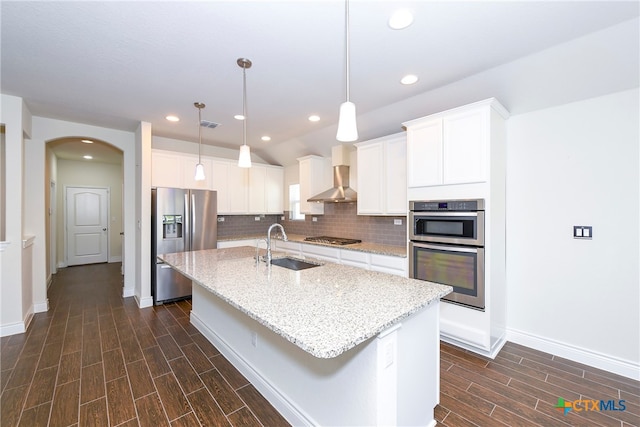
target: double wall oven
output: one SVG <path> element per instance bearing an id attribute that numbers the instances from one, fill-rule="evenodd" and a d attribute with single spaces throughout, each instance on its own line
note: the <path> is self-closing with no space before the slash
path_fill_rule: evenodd
<path id="1" fill-rule="evenodd" d="M 410 201 L 409 206 L 409 276 L 414 278 L 453 286 L 453 292 L 441 299 L 480 310 L 485 309 L 484 244 L 484 199 L 464 200 Z"/>

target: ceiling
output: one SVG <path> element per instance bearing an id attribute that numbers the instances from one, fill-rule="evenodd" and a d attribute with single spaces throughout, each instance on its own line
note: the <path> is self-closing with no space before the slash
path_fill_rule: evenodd
<path id="1" fill-rule="evenodd" d="M 198 135 L 196 100 L 206 104 L 201 118 L 221 124 L 215 129 L 202 128 L 203 143 L 236 150 L 242 143 L 242 123 L 232 117 L 242 112 L 242 71 L 235 61 L 244 56 L 254 63 L 247 73 L 248 142 L 253 152 L 269 163 L 286 165 L 295 163 L 295 157 L 308 154 L 330 155 L 330 147 L 337 144 L 335 137 L 339 104 L 345 99 L 344 1 L 230 1 L 172 2 L 130 1 L 38 2 L 2 0 L 1 6 L 1 92 L 22 97 L 33 115 L 131 131 L 142 121 L 151 123 L 154 136 L 196 142 Z M 639 17 L 638 1 L 414 1 L 352 0 L 350 4 L 351 26 L 351 99 L 357 106 L 360 141 L 401 131 L 401 122 L 494 95 L 514 114 L 541 106 L 539 90 L 526 89 L 528 77 L 543 79 L 551 71 L 563 75 L 559 70 L 537 69 L 538 64 L 525 62 L 532 55 Z M 626 37 L 631 45 L 604 65 L 622 74 L 607 80 L 601 91 L 638 86 L 638 37 Z M 393 11 L 404 7 L 414 11 L 414 24 L 403 30 L 391 30 L 386 22 Z M 588 82 L 573 90 L 569 100 L 593 95 L 594 85 Z M 399 84 L 400 78 L 409 72 L 418 75 L 419 81 L 410 87 Z M 573 59 L 559 54 L 558 63 L 567 62 L 563 67 L 578 66 Z M 569 86 L 561 80 L 553 84 L 563 87 L 578 85 L 566 72 Z M 171 113 L 182 119 L 174 124 L 164 118 Z M 322 119 L 314 124 L 306 118 L 315 113 Z M 616 46 L 588 47 L 605 50 L 620 48 Z M 270 135 L 271 142 L 260 141 L 261 135 Z M 603 70 L 584 67 L 587 74 Z M 549 84 L 548 93 L 559 92 Z"/>

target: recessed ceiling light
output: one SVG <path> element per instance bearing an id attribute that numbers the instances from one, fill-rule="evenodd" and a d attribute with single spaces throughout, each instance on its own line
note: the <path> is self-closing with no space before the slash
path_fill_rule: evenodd
<path id="1" fill-rule="evenodd" d="M 404 85 L 410 85 L 415 83 L 418 81 L 418 77 L 415 75 L 410 74 L 405 76 L 399 81 Z"/>
<path id="2" fill-rule="evenodd" d="M 320 119 L 321 118 L 317 115 L 312 115 L 308 117 L 308 120 L 312 122 L 318 122 Z"/>
<path id="3" fill-rule="evenodd" d="M 271 139 L 272 138 L 266 135 L 264 136 L 262 136 L 261 139 L 263 141 L 270 141 Z"/>
<path id="4" fill-rule="evenodd" d="M 168 121 L 172 122 L 176 122 L 180 121 L 180 118 L 174 115 L 168 115 L 165 117 Z"/>
<path id="5" fill-rule="evenodd" d="M 413 15 L 411 11 L 407 9 L 400 9 L 393 13 L 390 18 L 388 22 L 389 27 L 396 30 L 402 29 L 406 28 L 412 24 L 413 20 Z"/>
<path id="6" fill-rule="evenodd" d="M 92 159 L 94 158 L 90 155 L 84 155 L 83 158 L 86 159 Z"/>
<path id="7" fill-rule="evenodd" d="M 236 114 L 238 115 L 234 115 L 234 118 L 237 120 L 244 120 L 244 116 L 240 114 Z"/>
<path id="8" fill-rule="evenodd" d="M 82 139 L 84 140 L 81 140 L 81 142 L 89 144 L 92 144 L 94 141 L 86 139 Z"/>

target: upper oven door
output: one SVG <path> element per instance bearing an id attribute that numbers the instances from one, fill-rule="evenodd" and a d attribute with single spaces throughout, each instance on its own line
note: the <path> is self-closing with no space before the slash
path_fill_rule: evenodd
<path id="1" fill-rule="evenodd" d="M 484 211 L 468 212 L 422 212 L 412 211 L 409 216 L 410 224 L 410 240 L 417 241 L 473 246 L 484 247 Z"/>

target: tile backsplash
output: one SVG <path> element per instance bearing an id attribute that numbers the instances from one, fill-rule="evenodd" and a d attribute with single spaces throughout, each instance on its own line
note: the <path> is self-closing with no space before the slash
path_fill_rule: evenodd
<path id="1" fill-rule="evenodd" d="M 271 215 L 261 216 L 259 221 L 255 221 L 255 215 L 247 216 L 225 216 L 225 222 L 218 222 L 218 237 L 225 237 L 243 236 L 262 233 L 266 234 L 269 225 L 275 222 L 280 222 L 288 233 L 309 236 L 327 236 L 359 239 L 366 242 L 405 247 L 407 240 L 406 216 L 391 217 L 387 216 L 358 216 L 356 203 L 325 203 L 324 215 L 306 215 L 305 220 L 290 221 L 287 211 L 284 215 L 285 220 L 281 220 L 281 215 Z M 396 219 L 402 220 L 402 225 L 393 225 Z M 316 218 L 315 223 L 311 218 Z"/>
<path id="2" fill-rule="evenodd" d="M 280 215 L 219 215 L 219 218 L 224 216 L 224 222 L 218 222 L 218 238 L 239 237 L 264 233 L 266 237 L 267 230 L 270 225 L 276 222 L 280 222 Z M 254 220 L 258 217 L 259 221 Z"/>

